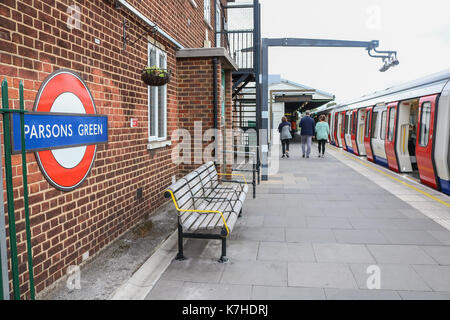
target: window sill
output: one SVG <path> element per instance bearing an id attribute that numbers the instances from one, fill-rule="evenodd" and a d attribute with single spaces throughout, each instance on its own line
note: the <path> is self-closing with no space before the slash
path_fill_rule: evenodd
<path id="1" fill-rule="evenodd" d="M 172 145 L 170 140 L 166 140 L 160 141 L 156 140 L 154 141 L 149 141 L 147 145 L 147 150 L 150 150 L 164 147 Z"/>

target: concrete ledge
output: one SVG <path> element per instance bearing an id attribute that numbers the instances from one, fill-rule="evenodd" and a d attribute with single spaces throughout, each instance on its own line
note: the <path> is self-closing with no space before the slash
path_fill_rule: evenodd
<path id="1" fill-rule="evenodd" d="M 189 48 L 181 49 L 176 52 L 176 59 L 187 58 L 202 58 L 202 57 L 206 58 L 210 57 L 211 58 L 216 57 L 220 58 L 222 63 L 225 70 L 230 70 L 237 71 L 238 67 L 235 61 L 231 57 L 225 48 L 221 47 L 217 47 L 213 48 Z"/>

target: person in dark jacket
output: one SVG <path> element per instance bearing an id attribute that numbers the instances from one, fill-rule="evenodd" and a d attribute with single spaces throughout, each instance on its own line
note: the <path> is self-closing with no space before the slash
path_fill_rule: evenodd
<path id="1" fill-rule="evenodd" d="M 306 111 L 306 116 L 302 117 L 301 121 L 300 122 L 301 132 L 301 136 L 302 156 L 304 159 L 305 155 L 308 159 L 311 151 L 312 136 L 313 138 L 315 127 L 315 121 L 310 116 L 310 111 Z M 306 148 L 306 154 L 305 151 L 305 146 Z"/>
<path id="2" fill-rule="evenodd" d="M 292 139 L 291 130 L 291 123 L 287 121 L 287 117 L 282 117 L 282 122 L 279 124 L 278 129 L 279 133 L 280 131 L 280 137 L 282 145 L 282 158 L 286 157 L 285 156 L 289 158 L 289 140 Z"/>

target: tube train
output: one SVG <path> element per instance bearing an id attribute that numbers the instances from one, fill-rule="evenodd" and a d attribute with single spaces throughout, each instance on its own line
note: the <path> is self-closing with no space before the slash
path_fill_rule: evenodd
<path id="1" fill-rule="evenodd" d="M 450 195 L 450 153 L 450 69 L 417 80 L 394 86 L 330 108 L 325 110 L 330 128 L 330 143 L 347 151 L 359 156 L 366 156 L 368 160 L 388 168 L 399 173 L 407 173 L 419 178 L 422 183 Z"/>

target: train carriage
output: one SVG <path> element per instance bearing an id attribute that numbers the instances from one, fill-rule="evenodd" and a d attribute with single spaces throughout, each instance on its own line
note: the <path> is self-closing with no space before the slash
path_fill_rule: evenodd
<path id="1" fill-rule="evenodd" d="M 419 178 L 421 182 L 445 193 L 450 195 L 450 159 L 449 155 L 450 143 L 450 69 L 423 78 L 367 95 L 344 104 L 337 105 L 332 108 L 329 114 L 332 129 L 331 142 L 347 151 L 361 156 L 366 155 L 369 160 L 400 173 L 407 173 Z"/>

